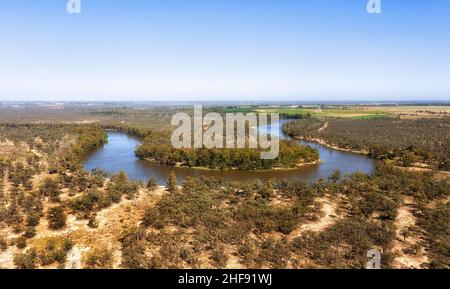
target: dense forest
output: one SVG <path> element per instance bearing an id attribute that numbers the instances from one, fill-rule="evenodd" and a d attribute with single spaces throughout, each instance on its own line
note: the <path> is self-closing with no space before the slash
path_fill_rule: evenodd
<path id="1" fill-rule="evenodd" d="M 450 170 L 450 118 L 430 119 L 373 119 L 363 120 L 341 119 L 331 119 L 322 120 L 314 118 L 310 118 L 291 122 L 284 125 L 285 132 L 290 136 L 323 140 L 330 145 L 347 149 L 360 150 L 366 151 L 369 156 L 380 159 L 391 159 L 396 160 L 398 164 L 407 167 L 411 166 L 417 162 L 423 162 L 434 168 L 444 170 Z"/>
<path id="2" fill-rule="evenodd" d="M 276 159 L 270 160 L 261 159 L 261 150 L 255 149 L 209 149 L 205 148 L 199 149 L 176 149 L 169 143 L 167 138 L 155 138 L 152 136 L 145 138 L 144 143 L 137 149 L 136 153 L 139 158 L 153 160 L 163 164 L 187 166 L 192 167 L 204 167 L 214 169 L 232 169 L 255 170 L 266 170 L 276 168 L 294 168 L 306 163 L 316 163 L 319 159 L 318 151 L 308 146 L 303 146 L 294 141 L 280 141 L 280 148 L 279 155 Z"/>

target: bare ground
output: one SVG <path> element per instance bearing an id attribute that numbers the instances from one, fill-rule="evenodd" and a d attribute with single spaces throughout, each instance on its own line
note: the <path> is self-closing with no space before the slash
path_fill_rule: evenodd
<path id="1" fill-rule="evenodd" d="M 428 262 L 428 258 L 424 248 L 421 246 L 416 254 L 407 253 L 403 250 L 406 250 L 421 242 L 421 238 L 420 233 L 413 230 L 406 239 L 401 235 L 402 229 L 416 226 L 416 218 L 413 214 L 412 201 L 410 198 L 404 198 L 404 204 L 398 209 L 398 213 L 395 222 L 397 238 L 393 241 L 392 246 L 393 246 L 392 251 L 397 254 L 393 262 L 393 268 L 402 269 L 421 269 Z"/>
<path id="2" fill-rule="evenodd" d="M 301 225 L 297 228 L 291 232 L 291 233 L 288 237 L 289 240 L 291 240 L 302 235 L 305 231 L 319 232 L 324 230 L 334 224 L 338 220 L 343 217 L 338 212 L 338 208 L 339 204 L 337 200 L 333 199 L 329 196 L 324 196 L 326 197 L 316 199 L 316 202 L 321 205 L 321 209 L 320 218 L 316 221 L 305 223 Z"/>

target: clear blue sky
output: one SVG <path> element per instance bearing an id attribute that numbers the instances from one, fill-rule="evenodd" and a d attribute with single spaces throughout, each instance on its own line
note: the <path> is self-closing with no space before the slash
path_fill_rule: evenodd
<path id="1" fill-rule="evenodd" d="M 66 0 L 0 0 L 0 100 L 286 100 L 450 100 L 450 0 L 417 1 L 395 0 L 382 0 L 382 15 L 369 15 L 366 10 L 367 0 L 92 0 L 82 0 L 82 15 L 68 15 L 65 10 Z"/>

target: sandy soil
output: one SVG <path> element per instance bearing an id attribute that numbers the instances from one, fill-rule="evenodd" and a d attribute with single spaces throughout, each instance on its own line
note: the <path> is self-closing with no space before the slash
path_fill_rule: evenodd
<path id="1" fill-rule="evenodd" d="M 333 200 L 331 200 L 329 196 L 322 198 L 317 198 L 315 201 L 321 205 L 321 217 L 317 221 L 311 222 L 306 223 L 301 225 L 296 229 L 292 231 L 288 238 L 290 240 L 300 236 L 307 231 L 318 232 L 322 231 L 332 225 L 343 216 L 338 216 L 338 203 Z"/>
<path id="2" fill-rule="evenodd" d="M 342 148 L 331 144 L 326 141 L 322 139 L 316 138 L 308 138 L 297 136 L 294 138 L 298 140 L 303 140 L 317 143 L 329 148 L 340 151 L 350 152 L 358 154 L 368 155 L 369 153 L 369 151 L 365 150 L 359 150 Z"/>
<path id="3" fill-rule="evenodd" d="M 161 187 L 154 192 L 150 193 L 145 190 L 141 190 L 136 198 L 131 200 L 124 200 L 120 203 L 112 206 L 100 212 L 97 216 L 98 228 L 92 229 L 87 226 L 87 220 L 85 225 L 79 226 L 79 221 L 72 222 L 68 230 L 74 230 L 70 234 L 74 241 L 79 247 L 71 253 L 71 261 L 78 265 L 80 264 L 79 259 L 83 254 L 93 246 L 102 245 L 110 248 L 117 252 L 120 252 L 120 244 L 118 240 L 123 230 L 139 225 L 146 209 L 147 208 L 156 204 L 160 197 L 166 193 L 165 188 Z M 114 268 L 118 268 L 120 264 L 120 257 L 116 253 L 114 263 Z"/>
<path id="4" fill-rule="evenodd" d="M 326 129 L 327 129 L 329 123 L 327 122 L 320 128 L 319 128 L 318 132 L 321 132 L 325 130 Z"/>
<path id="5" fill-rule="evenodd" d="M 416 255 L 406 254 L 403 250 L 410 248 L 415 244 L 421 241 L 421 236 L 416 232 L 411 232 L 409 236 L 405 239 L 401 234 L 401 230 L 408 227 L 414 227 L 416 224 L 416 218 L 413 214 L 411 204 L 412 204 L 412 200 L 408 198 L 404 198 L 404 204 L 398 209 L 398 213 L 395 222 L 397 238 L 394 240 L 392 245 L 393 247 L 392 251 L 398 255 L 393 262 L 393 268 L 414 269 L 420 269 L 429 261 L 424 248 L 421 248 Z"/>
<path id="6" fill-rule="evenodd" d="M 450 172 L 446 171 L 435 171 L 431 169 L 422 167 L 396 167 L 398 168 L 405 171 L 414 172 L 435 172 L 435 175 L 437 179 L 445 180 L 450 181 Z"/>
<path id="7" fill-rule="evenodd" d="M 83 268 L 82 260 L 85 254 L 92 248 L 98 246 L 104 246 L 111 249 L 115 252 L 113 263 L 114 268 L 120 268 L 120 243 L 118 239 L 124 230 L 139 224 L 144 214 L 146 208 L 155 204 L 166 192 L 164 188 L 160 187 L 154 192 L 149 192 L 141 189 L 136 198 L 129 200 L 124 198 L 121 202 L 99 212 L 97 216 L 98 228 L 88 228 L 88 220 L 79 220 L 73 215 L 69 215 L 67 219 L 67 224 L 65 228 L 56 231 L 48 229 L 48 222 L 46 218 L 42 218 L 40 223 L 36 228 L 37 236 L 29 240 L 29 244 L 32 245 L 39 243 L 42 239 L 50 237 L 68 237 L 72 239 L 76 245 L 68 253 L 65 267 L 68 269 L 78 269 Z M 7 251 L 0 252 L 0 268 L 14 268 L 13 259 L 13 255 L 19 251 L 14 246 L 10 246 Z M 58 264 L 53 264 L 44 268 L 56 268 Z M 17 236 L 8 232 L 9 239 Z"/>
<path id="8" fill-rule="evenodd" d="M 15 254 L 21 251 L 15 246 L 8 246 L 7 250 L 1 251 L 0 252 L 0 268 L 4 268 L 6 269 L 10 268 L 14 268 L 13 259 Z M 18 234 L 14 234 L 10 228 L 2 228 L 4 229 L 0 229 L 0 234 L 6 237 L 8 244 L 11 244 L 12 241 L 19 236 Z"/>
<path id="9" fill-rule="evenodd" d="M 14 268 L 13 260 L 13 256 L 14 256 L 16 250 L 12 247 L 9 247 L 7 250 L 0 252 L 0 268 L 6 269 L 10 268 Z"/>
<path id="10" fill-rule="evenodd" d="M 68 269 L 81 269 L 83 268 L 82 263 L 82 258 L 84 254 L 88 251 L 89 251 L 89 248 L 77 245 L 75 245 L 68 253 L 65 268 Z"/>
<path id="11" fill-rule="evenodd" d="M 240 263 L 240 259 L 236 254 L 237 250 L 236 246 L 232 246 L 228 245 L 225 248 L 225 254 L 227 254 L 228 258 L 226 269 L 244 269 L 247 268 Z"/>

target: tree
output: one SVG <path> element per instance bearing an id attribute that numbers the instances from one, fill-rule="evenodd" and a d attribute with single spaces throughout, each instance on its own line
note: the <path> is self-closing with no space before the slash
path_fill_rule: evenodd
<path id="1" fill-rule="evenodd" d="M 152 226 L 161 218 L 159 212 L 157 208 L 150 207 L 152 208 L 148 208 L 145 212 L 143 220 L 143 225 L 148 227 Z"/>
<path id="2" fill-rule="evenodd" d="M 147 189 L 150 191 L 155 191 L 158 186 L 158 183 L 155 177 L 153 175 L 149 180 L 147 184 Z"/>
<path id="3" fill-rule="evenodd" d="M 19 253 L 15 255 L 14 256 L 13 262 L 17 269 L 35 269 L 36 267 L 36 252 L 33 250 L 29 250 L 25 253 Z"/>
<path id="4" fill-rule="evenodd" d="M 26 237 L 22 236 L 20 237 L 16 240 L 16 247 L 20 249 L 22 249 L 26 248 L 27 244 L 27 240 Z"/>
<path id="5" fill-rule="evenodd" d="M 400 230 L 400 234 L 403 238 L 403 242 L 406 242 L 406 240 L 410 235 L 410 229 L 407 227 L 408 228 L 404 228 Z"/>
<path id="6" fill-rule="evenodd" d="M 61 229 L 61 228 L 65 227 L 66 223 L 66 215 L 63 207 L 54 207 L 56 208 L 51 208 L 48 213 L 49 228 L 55 230 Z"/>
<path id="7" fill-rule="evenodd" d="M 46 178 L 48 179 L 45 179 L 43 184 L 40 188 L 39 190 L 41 194 L 42 194 L 45 196 L 50 197 L 51 201 L 58 202 L 59 200 L 59 196 L 61 192 L 60 192 L 58 183 L 52 179 L 50 178 Z"/>
<path id="8" fill-rule="evenodd" d="M 119 240 L 122 245 L 122 260 L 121 267 L 129 269 L 143 269 L 148 268 L 147 259 L 145 254 L 146 248 L 145 250 L 146 235 L 145 230 L 141 228 L 134 227 L 127 230 Z"/>
<path id="9" fill-rule="evenodd" d="M 2 233 L 0 236 L 0 251 L 3 251 L 7 249 L 8 247 L 8 242 L 6 238 Z"/>
<path id="10" fill-rule="evenodd" d="M 167 189 L 170 193 L 174 193 L 178 192 L 177 179 L 176 175 L 174 171 L 172 171 L 169 176 L 169 178 L 167 184 Z"/>
<path id="11" fill-rule="evenodd" d="M 32 238 L 36 235 L 36 231 L 35 227 L 29 226 L 26 227 L 26 228 L 23 236 L 28 239 Z"/>
<path id="12" fill-rule="evenodd" d="M 409 227 L 402 228 L 399 233 L 403 238 L 403 242 L 406 242 L 406 239 L 412 235 L 416 230 L 416 227 L 414 226 L 407 226 Z"/>
<path id="13" fill-rule="evenodd" d="M 85 262 L 85 268 L 88 269 L 101 269 L 112 268 L 113 264 L 113 251 L 107 247 L 105 246 L 99 245 L 99 246 L 93 248 L 93 249 L 89 250 L 85 257 L 84 264 Z"/>
<path id="14" fill-rule="evenodd" d="M 340 180 L 341 176 L 341 174 L 340 170 L 336 170 L 329 178 L 329 180 L 335 184 Z"/>
<path id="15" fill-rule="evenodd" d="M 404 167 L 409 167 L 413 165 L 413 163 L 417 161 L 417 158 L 413 152 L 405 152 L 401 158 L 402 159 L 402 163 Z"/>
<path id="16" fill-rule="evenodd" d="M 109 183 L 106 190 L 111 197 L 112 197 L 112 201 L 116 203 L 120 201 L 122 195 L 127 195 L 128 198 L 133 198 L 137 192 L 138 188 L 137 184 L 129 180 L 127 174 L 123 171 L 118 174 L 113 176 L 111 179 L 111 183 Z"/>
<path id="17" fill-rule="evenodd" d="M 27 216 L 26 220 L 27 226 L 34 227 L 38 225 L 40 221 L 41 216 L 41 212 L 31 211 Z"/>

